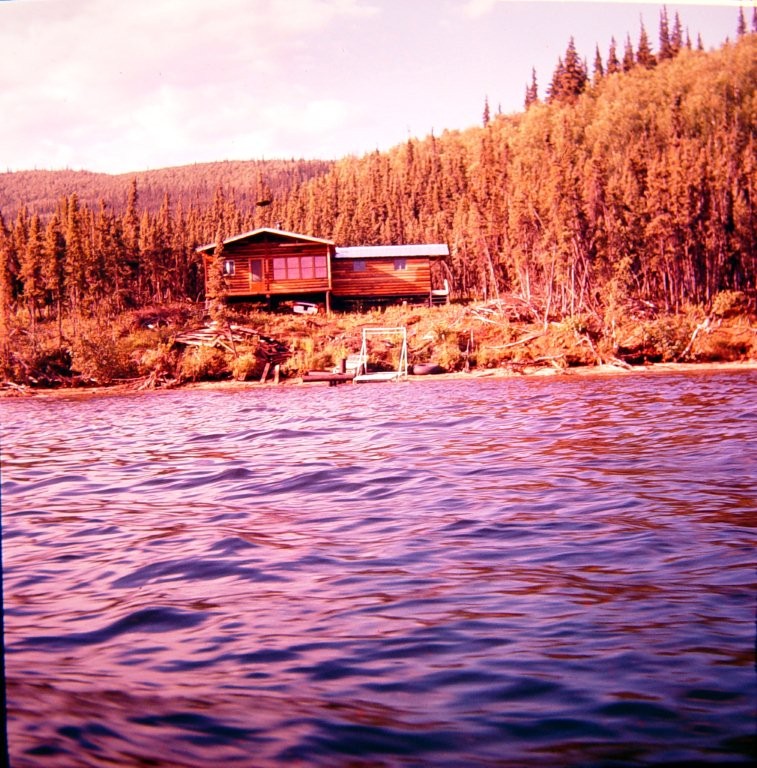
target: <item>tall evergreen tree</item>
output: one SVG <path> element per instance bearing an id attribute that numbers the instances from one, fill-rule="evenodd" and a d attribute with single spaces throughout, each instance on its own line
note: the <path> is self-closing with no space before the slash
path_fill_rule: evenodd
<path id="1" fill-rule="evenodd" d="M 637 63 L 642 67 L 646 69 L 650 69 L 655 66 L 656 60 L 652 52 L 645 27 L 642 21 L 639 40 L 636 56 Z"/>
<path id="2" fill-rule="evenodd" d="M 598 85 L 604 76 L 604 69 L 601 56 L 598 45 L 597 44 L 595 51 L 595 56 L 593 70 L 593 76 L 592 81 L 594 86 Z"/>
<path id="3" fill-rule="evenodd" d="M 536 70 L 532 67 L 531 83 L 526 88 L 524 107 L 527 109 L 533 104 L 538 101 L 538 90 L 536 74 Z"/>
<path id="4" fill-rule="evenodd" d="M 746 21 L 744 16 L 743 7 L 739 7 L 737 23 L 737 35 L 739 38 L 746 35 L 747 29 Z"/>
<path id="5" fill-rule="evenodd" d="M 62 229 L 60 216 L 57 210 L 50 219 L 47 224 L 44 237 L 42 270 L 44 283 L 47 291 L 47 304 L 54 307 L 55 317 L 57 321 L 59 344 L 62 340 L 63 304 L 65 297 L 65 276 L 66 244 Z"/>
<path id="6" fill-rule="evenodd" d="M 562 90 L 563 96 L 569 100 L 573 100 L 584 91 L 588 78 L 586 67 L 584 63 L 578 55 L 575 46 L 574 38 L 571 35 L 565 55 L 564 73 L 562 84 Z"/>
<path id="7" fill-rule="evenodd" d="M 612 37 L 608 54 L 606 72 L 608 75 L 617 73 L 617 72 L 621 71 L 621 64 L 617 57 L 616 46 L 616 42 L 614 37 Z"/>
<path id="8" fill-rule="evenodd" d="M 667 9 L 664 5 L 660 13 L 659 32 L 659 46 L 658 53 L 660 61 L 666 60 L 672 58 L 674 54 L 670 37 Z"/>
<path id="9" fill-rule="evenodd" d="M 39 215 L 35 213 L 31 219 L 25 246 L 20 262 L 20 277 L 23 287 L 23 294 L 29 316 L 32 334 L 35 332 L 38 311 L 43 297 L 42 270 L 42 240 L 41 223 Z"/>
<path id="10" fill-rule="evenodd" d="M 674 16 L 673 28 L 670 39 L 672 56 L 677 55 L 684 46 L 684 37 L 680 18 L 677 10 Z"/>
<path id="11" fill-rule="evenodd" d="M 636 61 L 633 48 L 630 37 L 631 36 L 627 34 L 624 51 L 624 55 L 622 61 L 622 68 L 623 72 L 629 72 L 635 67 Z"/>

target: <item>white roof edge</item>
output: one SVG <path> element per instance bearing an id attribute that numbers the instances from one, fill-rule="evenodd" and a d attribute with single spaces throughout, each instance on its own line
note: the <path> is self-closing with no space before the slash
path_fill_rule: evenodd
<path id="1" fill-rule="evenodd" d="M 223 242 L 225 245 L 263 233 L 269 233 L 308 241 L 328 245 L 334 245 L 333 241 L 315 237 L 273 228 L 264 227 L 253 230 L 226 238 Z M 216 242 L 196 247 L 197 252 L 205 251 L 216 248 Z"/>
<path id="2" fill-rule="evenodd" d="M 363 246 L 336 247 L 335 252 L 336 258 L 371 258 L 412 257 L 449 256 L 449 247 L 445 244 L 436 243 L 434 244 L 426 244 Z"/>

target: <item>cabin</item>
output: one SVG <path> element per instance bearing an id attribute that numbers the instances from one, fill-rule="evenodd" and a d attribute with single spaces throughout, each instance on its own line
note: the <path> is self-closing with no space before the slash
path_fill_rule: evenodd
<path id="1" fill-rule="evenodd" d="M 450 253 L 447 244 L 394 245 L 382 246 L 336 247 L 333 241 L 270 228 L 262 228 L 225 239 L 220 257 L 226 296 L 231 299 L 257 300 L 264 299 L 271 303 L 284 300 L 323 302 L 329 312 L 332 302 L 342 306 L 367 303 L 385 303 L 402 300 L 431 302 L 448 291 L 433 288 L 432 266 Z M 207 293 L 211 265 L 215 256 L 216 244 L 209 244 L 196 249 L 202 254 L 205 268 L 205 285 Z"/>

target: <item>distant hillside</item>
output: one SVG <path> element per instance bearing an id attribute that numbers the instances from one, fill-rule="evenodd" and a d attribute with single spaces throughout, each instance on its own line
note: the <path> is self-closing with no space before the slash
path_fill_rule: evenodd
<path id="1" fill-rule="evenodd" d="M 129 188 L 133 179 L 137 178 L 140 209 L 153 213 L 158 210 L 167 191 L 173 204 L 180 204 L 186 209 L 191 203 L 203 208 L 211 204 L 215 192 L 220 186 L 226 191 L 233 190 L 236 203 L 243 209 L 267 195 L 284 196 L 301 183 L 324 174 L 332 167 L 333 162 L 297 160 L 291 159 L 214 162 L 117 175 L 70 170 L 52 171 L 39 170 L 2 173 L 0 177 L 0 212 L 7 223 L 14 219 L 21 204 L 25 204 L 31 213 L 37 213 L 44 219 L 53 212 L 61 198 L 76 193 L 81 203 L 95 209 L 102 198 L 113 211 L 122 211 L 125 207 Z"/>

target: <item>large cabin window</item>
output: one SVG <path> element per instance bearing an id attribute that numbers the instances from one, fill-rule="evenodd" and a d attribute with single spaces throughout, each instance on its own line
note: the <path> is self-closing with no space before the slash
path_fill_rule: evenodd
<path id="1" fill-rule="evenodd" d="M 327 265 L 327 260 L 326 256 L 318 255 L 314 257 L 315 278 L 325 278 L 328 276 Z"/>
<path id="2" fill-rule="evenodd" d="M 394 261 L 394 271 L 403 271 L 407 269 L 407 262 L 405 258 L 395 258 Z"/>
<path id="3" fill-rule="evenodd" d="M 223 276 L 231 276 L 235 275 L 235 264 L 234 260 L 228 259 L 223 261 Z"/>
<path id="4" fill-rule="evenodd" d="M 302 256 L 300 262 L 300 266 L 301 274 L 302 278 L 307 279 L 313 278 L 315 276 L 314 263 L 314 256 Z"/>

